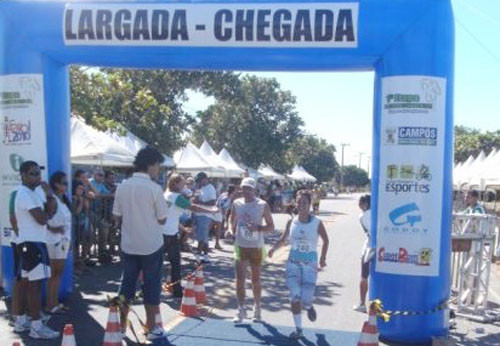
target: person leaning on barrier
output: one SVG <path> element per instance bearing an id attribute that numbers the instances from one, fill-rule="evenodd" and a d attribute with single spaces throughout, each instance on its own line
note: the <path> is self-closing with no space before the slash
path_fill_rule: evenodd
<path id="1" fill-rule="evenodd" d="M 467 207 L 464 212 L 464 213 L 469 214 L 484 214 L 486 213 L 484 208 L 483 205 L 478 202 L 479 198 L 479 194 L 477 190 L 469 190 L 466 195 L 465 200 Z"/>
<path id="2" fill-rule="evenodd" d="M 155 315 L 159 311 L 161 288 L 161 271 L 163 256 L 163 240 L 162 227 L 166 222 L 168 209 L 160 185 L 154 182 L 159 176 L 160 164 L 165 160 L 160 152 L 150 146 L 140 150 L 136 156 L 134 163 L 136 171 L 131 178 L 117 187 L 113 209 L 116 223 L 121 229 L 121 242 L 122 264 L 123 270 L 119 295 L 123 296 L 128 304 L 135 297 L 137 281 L 141 270 L 143 274 L 143 282 L 144 304 L 146 312 L 146 321 L 147 339 L 152 340 L 164 338 L 166 334 L 162 326 L 155 326 Z M 122 333 L 126 332 L 128 309 L 121 309 L 121 325 Z"/>

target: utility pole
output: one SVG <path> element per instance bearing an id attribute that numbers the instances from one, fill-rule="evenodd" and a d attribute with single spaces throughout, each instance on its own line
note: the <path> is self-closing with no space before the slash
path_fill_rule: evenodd
<path id="1" fill-rule="evenodd" d="M 362 169 L 361 168 L 361 165 L 362 157 L 364 154 L 363 152 L 359 152 L 358 155 L 359 155 L 359 159 L 358 168 Z"/>
<path id="2" fill-rule="evenodd" d="M 344 185 L 343 187 L 344 165 L 344 149 L 345 147 L 351 145 L 348 143 L 341 143 L 340 145 L 342 148 L 341 166 L 341 176 L 340 189 L 342 192 Z"/>
<path id="3" fill-rule="evenodd" d="M 369 178 L 370 176 L 370 168 L 371 160 L 371 156 L 367 156 L 367 172 Z"/>

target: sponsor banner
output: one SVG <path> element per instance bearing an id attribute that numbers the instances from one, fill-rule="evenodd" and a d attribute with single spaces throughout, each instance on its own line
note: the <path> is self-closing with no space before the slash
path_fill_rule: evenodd
<path id="1" fill-rule="evenodd" d="M 47 163 L 45 117 L 43 91 L 43 78 L 41 74 L 22 74 L 18 75 L 8 75 L 0 76 L 0 121 L 2 129 L 2 139 L 0 145 L 0 227 L 1 231 L 0 244 L 6 246 L 10 245 L 12 230 L 8 216 L 10 194 L 21 182 L 19 171 L 20 165 L 26 160 L 33 160 L 46 167 Z M 46 180 L 46 172 L 42 171 L 42 178 Z"/>
<path id="2" fill-rule="evenodd" d="M 442 186 L 444 162 L 445 95 L 446 79 L 423 76 L 396 76 L 384 78 L 382 82 L 382 103 L 380 148 L 379 195 L 377 221 L 377 272 L 404 275 L 439 276 L 441 225 Z"/>
<path id="3" fill-rule="evenodd" d="M 131 46 L 192 46 L 215 47 L 281 47 L 356 48 L 358 31 L 358 2 L 345 2 L 347 3 L 259 4 L 254 3 L 240 4 L 88 4 L 69 3 L 65 6 L 63 32 L 65 45 L 108 45 Z"/>

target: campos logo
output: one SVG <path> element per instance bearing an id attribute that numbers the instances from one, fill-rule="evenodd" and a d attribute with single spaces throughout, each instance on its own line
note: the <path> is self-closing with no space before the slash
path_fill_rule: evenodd
<path id="1" fill-rule="evenodd" d="M 396 143 L 399 145 L 407 145 L 430 146 L 436 146 L 437 142 L 437 128 L 433 127 L 416 127 L 404 126 L 406 127 L 390 128 L 386 128 L 385 131 L 384 144 L 389 145 L 395 145 Z"/>
<path id="2" fill-rule="evenodd" d="M 428 232 L 428 228 L 422 227 L 419 225 L 423 220 L 420 210 L 417 204 L 413 202 L 398 207 L 392 210 L 388 215 L 389 221 L 386 225 L 382 225 L 382 229 L 387 233 L 409 235 L 426 235 Z"/>
<path id="3" fill-rule="evenodd" d="M 3 143 L 7 145 L 16 145 L 29 144 L 31 141 L 31 120 L 24 121 L 18 121 L 14 119 L 10 119 L 6 116 L 4 121 L 3 130 L 4 136 Z"/>
<path id="4" fill-rule="evenodd" d="M 388 181 L 385 186 L 385 191 L 396 194 L 403 193 L 421 193 L 426 194 L 430 192 L 430 184 L 428 183 L 432 178 L 429 167 L 423 164 L 417 167 L 413 165 L 396 165 L 392 164 L 387 166 L 386 174 Z"/>
<path id="5" fill-rule="evenodd" d="M 419 266 L 429 266 L 431 262 L 432 258 L 432 249 L 428 248 L 423 248 L 419 250 L 417 254 L 409 254 L 406 248 L 399 248 L 399 252 L 386 252 L 385 247 L 381 247 L 378 251 L 378 262 L 389 262 L 407 264 L 411 264 Z"/>

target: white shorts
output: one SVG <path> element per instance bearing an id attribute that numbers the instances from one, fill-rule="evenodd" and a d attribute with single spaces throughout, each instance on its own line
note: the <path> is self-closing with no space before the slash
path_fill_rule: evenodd
<path id="1" fill-rule="evenodd" d="M 70 242 L 67 238 L 63 238 L 58 242 L 54 244 L 47 244 L 47 248 L 49 256 L 50 259 L 59 260 L 61 259 L 65 260 L 67 258 L 69 251 L 70 246 Z"/>
<path id="2" fill-rule="evenodd" d="M 286 280 L 290 293 L 290 297 L 291 301 L 300 301 L 303 307 L 307 309 L 312 306 L 313 302 L 317 278 L 317 264 L 314 263 L 291 261 L 287 261 L 286 268 Z"/>

